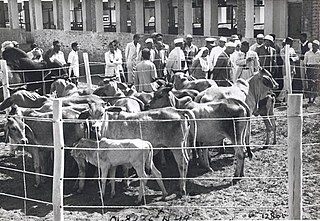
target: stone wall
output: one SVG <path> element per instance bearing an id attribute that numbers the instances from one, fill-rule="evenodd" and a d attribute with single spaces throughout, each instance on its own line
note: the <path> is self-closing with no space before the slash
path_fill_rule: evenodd
<path id="1" fill-rule="evenodd" d="M 303 0 L 303 10 L 302 25 L 302 29 L 307 33 L 310 40 L 316 39 L 320 40 L 320 35 L 319 31 L 320 27 L 320 1 L 318 0 Z"/>

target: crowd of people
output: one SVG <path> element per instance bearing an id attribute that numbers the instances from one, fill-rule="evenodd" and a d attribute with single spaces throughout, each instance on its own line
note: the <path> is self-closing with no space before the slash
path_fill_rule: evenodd
<path id="1" fill-rule="evenodd" d="M 251 45 L 239 35 L 233 35 L 228 39 L 222 36 L 218 39 L 211 37 L 205 38 L 205 44 L 201 47 L 193 44 L 193 36 L 189 34 L 184 38 L 173 39 L 174 47 L 171 51 L 169 45 L 163 42 L 163 35 L 159 33 L 154 33 L 142 43 L 139 35 L 135 34 L 132 41 L 127 44 L 123 51 L 119 42 L 115 40 L 108 44 L 108 49 L 105 53 L 105 77 L 115 77 L 120 81 L 135 85 L 137 90 L 148 92 L 152 91 L 151 82 L 158 78 L 164 78 L 170 82 L 176 72 L 183 72 L 197 79 L 214 79 L 219 86 L 228 86 L 240 78 L 247 80 L 262 68 L 268 70 L 280 85 L 280 90 L 276 92 L 278 102 L 285 100 L 289 83 L 293 83 L 293 91 L 304 92 L 309 99 L 309 103 L 314 103 L 317 95 L 320 69 L 320 44 L 318 40 L 308 41 L 305 33 L 301 34 L 300 40 L 301 54 L 297 54 L 293 47 L 293 38 L 287 37 L 283 41 L 281 46 L 276 43 L 274 34 L 264 35 L 258 33 L 255 43 Z M 66 60 L 59 41 L 54 41 L 52 47 L 44 53 L 35 43 L 31 45 L 31 49 L 26 55 L 35 62 L 46 62 L 48 68 L 52 68 L 61 71 L 61 67 L 66 67 L 66 74 L 74 83 L 78 85 L 79 71 L 79 45 L 76 41 L 70 45 L 72 49 L 69 53 Z M 285 45 L 289 45 L 290 69 L 293 82 L 288 78 L 284 67 L 285 59 Z M 6 48 L 19 47 L 18 42 L 9 41 L 2 43 L 2 58 L 6 57 Z"/>

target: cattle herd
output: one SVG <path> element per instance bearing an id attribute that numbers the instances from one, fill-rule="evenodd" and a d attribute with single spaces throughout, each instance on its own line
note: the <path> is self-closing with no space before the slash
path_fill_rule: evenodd
<path id="1" fill-rule="evenodd" d="M 53 100 L 58 96 L 62 101 L 62 109 L 64 140 L 65 146 L 71 147 L 66 156 L 66 168 L 73 164 L 77 165 L 77 175 L 81 178 L 85 177 L 88 163 L 98 167 L 98 173 L 102 178 L 115 178 L 115 170 L 117 166 L 123 166 L 124 176 L 128 176 L 128 168 L 133 167 L 141 179 L 138 199 L 141 203 L 144 187 L 148 177 L 145 167 L 151 171 L 151 176 L 155 177 L 165 199 L 168 193 L 161 179 L 162 175 L 158 169 L 160 165 L 154 165 L 153 156 L 157 154 L 161 154 L 161 164 L 165 164 L 165 158 L 162 150 L 168 149 L 172 152 L 180 175 L 179 194 L 186 194 L 186 180 L 190 161 L 194 160 L 198 166 L 211 170 L 208 146 L 218 146 L 228 139 L 234 146 L 236 163 L 233 182 L 237 182 L 244 174 L 244 166 L 245 156 L 253 157 L 250 148 L 250 115 L 262 115 L 266 128 L 266 138 L 265 145 L 269 144 L 270 132 L 274 132 L 273 143 L 276 142 L 275 124 L 273 115 L 274 97 L 270 94 L 270 90 L 276 89 L 278 85 L 267 70 L 262 69 L 247 81 L 240 79 L 229 87 L 218 87 L 214 80 L 202 79 L 191 79 L 183 73 L 176 73 L 172 84 L 158 78 L 154 83 L 158 86 L 155 92 L 138 92 L 124 84 L 110 79 L 103 80 L 97 89 L 91 91 L 79 89 L 65 79 L 57 79 L 51 86 L 51 92 L 54 96 L 43 95 L 25 90 L 16 90 L 0 104 L 0 111 L 10 110 L 5 126 L 6 137 L 11 137 L 11 142 L 17 145 L 25 144 L 27 150 L 32 156 L 34 169 L 37 174 L 46 173 L 52 173 L 50 163 L 53 157 L 52 148 L 42 148 L 48 146 L 53 146 L 53 128 L 52 124 Z M 84 180 L 80 179 L 74 184 L 78 193 L 84 191 Z M 35 187 L 40 186 L 45 180 L 42 176 L 36 175 Z M 111 179 L 111 198 L 115 195 L 114 180 Z M 106 179 L 102 179 L 102 194 L 105 195 Z"/>

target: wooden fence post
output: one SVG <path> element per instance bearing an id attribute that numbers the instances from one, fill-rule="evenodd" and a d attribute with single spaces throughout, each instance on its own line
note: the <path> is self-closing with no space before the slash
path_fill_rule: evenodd
<path id="1" fill-rule="evenodd" d="M 64 220 L 63 215 L 63 188 L 64 166 L 64 142 L 63 133 L 62 110 L 62 101 L 59 99 L 54 99 L 53 104 L 53 127 L 54 149 L 54 161 L 53 184 L 52 200 L 53 204 L 53 214 L 54 218 L 53 220 L 57 221 Z"/>
<path id="2" fill-rule="evenodd" d="M 288 160 L 288 174 L 289 182 L 288 180 L 289 190 L 289 220 L 302 220 L 302 125 L 303 121 L 302 110 L 303 94 L 289 94 L 288 97 Z"/>
<path id="3" fill-rule="evenodd" d="M 288 85 L 287 83 L 286 87 L 287 85 L 287 88 L 284 88 L 287 90 L 288 94 L 292 94 L 292 78 L 291 73 L 290 56 L 289 52 L 290 48 L 290 45 L 286 44 L 288 45 L 285 45 L 285 71 Z"/>
<path id="4" fill-rule="evenodd" d="M 83 53 L 83 58 L 85 67 L 86 79 L 88 89 L 91 90 L 92 88 L 92 83 L 90 69 L 88 54 L 89 53 Z"/>

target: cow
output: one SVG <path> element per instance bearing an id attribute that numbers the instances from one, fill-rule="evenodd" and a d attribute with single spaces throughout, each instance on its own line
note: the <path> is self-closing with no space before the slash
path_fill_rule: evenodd
<path id="1" fill-rule="evenodd" d="M 266 138 L 265 145 L 269 145 L 269 140 L 270 132 L 273 131 L 274 135 L 273 143 L 276 144 L 276 130 L 275 121 L 273 116 L 274 102 L 272 97 L 268 96 L 271 90 L 277 89 L 279 85 L 273 78 L 269 71 L 265 69 L 260 69 L 258 73 L 257 73 L 248 80 L 249 87 L 248 88 L 247 96 L 243 96 L 244 94 L 240 92 L 233 93 L 234 87 L 229 88 L 217 87 L 212 87 L 200 93 L 195 99 L 196 102 L 200 102 L 202 103 L 221 99 L 227 97 L 233 97 L 245 101 L 249 107 L 251 114 L 257 115 L 261 115 L 263 117 L 266 128 L 267 133 Z M 245 87 L 240 87 L 242 91 L 245 91 Z M 249 145 L 249 136 L 247 136 L 247 142 Z M 261 102 L 260 101 L 266 98 L 266 100 Z M 226 91 L 230 90 L 232 93 Z"/>
<path id="2" fill-rule="evenodd" d="M 164 88 L 156 93 L 154 99 L 150 104 L 150 108 L 160 108 L 168 106 L 172 106 L 181 109 L 190 109 L 195 115 L 196 119 L 200 119 L 197 123 L 198 132 L 197 133 L 197 142 L 211 145 L 221 141 L 225 138 L 227 138 L 235 145 L 240 145 L 235 147 L 237 165 L 235 173 L 235 177 L 239 177 L 243 176 L 244 155 L 243 150 L 243 145 L 245 145 L 245 135 L 247 132 L 249 125 L 250 111 L 248 105 L 243 101 L 229 97 L 206 103 L 196 103 L 189 97 L 179 99 L 173 95 L 170 88 Z M 208 151 L 206 148 L 203 152 L 203 157 L 199 159 L 203 161 L 202 163 L 207 169 L 212 170 L 209 164 L 208 157 Z M 250 149 L 247 149 L 249 157 L 252 155 Z M 219 118 L 223 118 L 227 120 L 219 120 Z"/>
<path id="3" fill-rule="evenodd" d="M 16 105 L 20 107 L 31 108 L 38 108 L 38 112 L 45 112 L 52 111 L 53 98 L 39 95 L 38 93 L 25 90 L 18 90 L 13 94 L 9 97 L 4 100 L 0 105 L 0 111 L 2 111 L 12 106 L 12 105 Z M 81 111 L 87 108 L 87 103 L 105 103 L 99 96 L 95 95 L 83 95 L 81 96 L 70 96 L 61 98 L 63 107 L 77 105 L 74 107 L 80 108 L 80 103 L 86 105 L 77 110 Z"/>
<path id="4" fill-rule="evenodd" d="M 185 89 L 192 89 L 196 90 L 200 92 L 210 87 L 218 86 L 214 80 L 206 79 L 197 79 L 190 81 L 187 77 L 183 72 L 179 72 L 174 74 L 174 81 L 173 83 L 174 87 L 176 90 Z"/>
<path id="5" fill-rule="evenodd" d="M 34 166 L 35 173 L 46 173 L 48 168 L 49 157 L 52 153 L 52 149 L 48 148 L 44 148 L 31 145 L 36 145 L 53 146 L 53 125 L 50 119 L 52 119 L 52 112 L 40 113 L 31 109 L 23 110 L 17 107 L 12 109 L 11 114 L 16 114 L 15 116 L 9 117 L 5 125 L 6 136 L 10 137 L 16 144 L 26 144 L 27 150 L 31 153 Z M 64 138 L 64 142 L 66 146 L 71 146 L 84 136 L 83 126 L 78 122 L 66 122 L 63 124 Z M 62 115 L 63 119 L 77 119 L 80 113 L 69 107 L 62 110 Z M 38 174 L 36 176 L 36 182 L 35 187 L 38 187 L 43 181 Z M 72 165 L 68 157 L 66 161 L 67 165 Z M 24 119 L 23 122 L 22 117 L 29 117 Z"/>
<path id="6" fill-rule="evenodd" d="M 145 171 L 145 167 L 151 170 L 152 175 L 157 178 L 157 182 L 162 192 L 162 198 L 164 199 L 168 194 L 161 179 L 162 179 L 161 173 L 155 166 L 153 162 L 153 149 L 150 142 L 139 139 L 123 139 L 121 140 L 102 138 L 98 141 L 82 138 L 71 152 L 71 156 L 77 161 L 79 169 L 79 177 L 81 178 L 85 177 L 85 171 L 84 169 L 85 161 L 89 162 L 93 165 L 97 166 L 101 171 L 102 185 L 102 195 L 105 196 L 106 179 L 109 172 L 111 180 L 111 198 L 115 197 L 115 183 L 114 179 L 115 177 L 116 167 L 120 165 L 124 165 L 127 167 L 133 167 L 136 171 L 138 176 L 141 178 L 139 191 L 138 202 L 141 202 L 144 191 L 144 187 L 146 186 L 147 182 L 146 178 L 148 177 Z M 78 192 L 82 192 L 84 185 L 84 181 L 82 178 L 79 182 Z M 93 150 L 84 150 L 83 148 L 103 149 L 101 151 Z"/>
<path id="7" fill-rule="evenodd" d="M 50 89 L 50 86 L 54 80 L 54 76 L 53 71 L 48 70 L 45 62 L 36 62 L 29 58 L 27 54 L 22 50 L 18 48 L 14 47 L 8 47 L 3 51 L 2 56 L 7 62 L 7 64 L 12 70 L 20 74 L 20 79 L 23 79 L 27 86 L 27 90 L 33 91 L 37 90 L 41 95 L 49 93 Z M 44 87 L 45 91 L 43 91 L 43 80 L 45 80 Z"/>
<path id="8" fill-rule="evenodd" d="M 131 139 L 140 138 L 148 141 L 156 148 L 162 147 L 170 149 L 177 163 L 177 164 L 181 179 L 180 184 L 180 193 L 185 196 L 186 192 L 186 177 L 188 169 L 189 157 L 186 147 L 188 142 L 189 130 L 193 135 L 197 133 L 194 114 L 188 110 L 178 110 L 172 107 L 135 113 L 128 113 L 123 111 L 117 112 L 106 112 L 102 104 L 90 104 L 89 113 L 91 119 L 96 120 L 93 126 L 98 132 L 100 137 L 104 137 L 112 139 Z M 195 147 L 195 140 L 193 139 L 192 145 Z"/>
<path id="9" fill-rule="evenodd" d="M 144 103 L 139 99 L 133 96 L 126 97 L 124 93 L 118 88 L 118 83 L 115 81 L 108 81 L 108 83 L 106 83 L 102 86 L 96 89 L 93 93 L 94 94 L 100 96 L 103 100 L 111 105 L 124 107 L 127 112 L 133 112 L 131 113 L 138 112 L 144 110 Z"/>
<path id="10" fill-rule="evenodd" d="M 62 79 L 57 79 L 51 84 L 50 93 L 51 94 L 55 93 L 55 97 L 59 98 L 60 97 L 64 97 L 69 96 L 75 94 L 79 95 L 78 89 L 76 85 L 68 80 Z"/>

